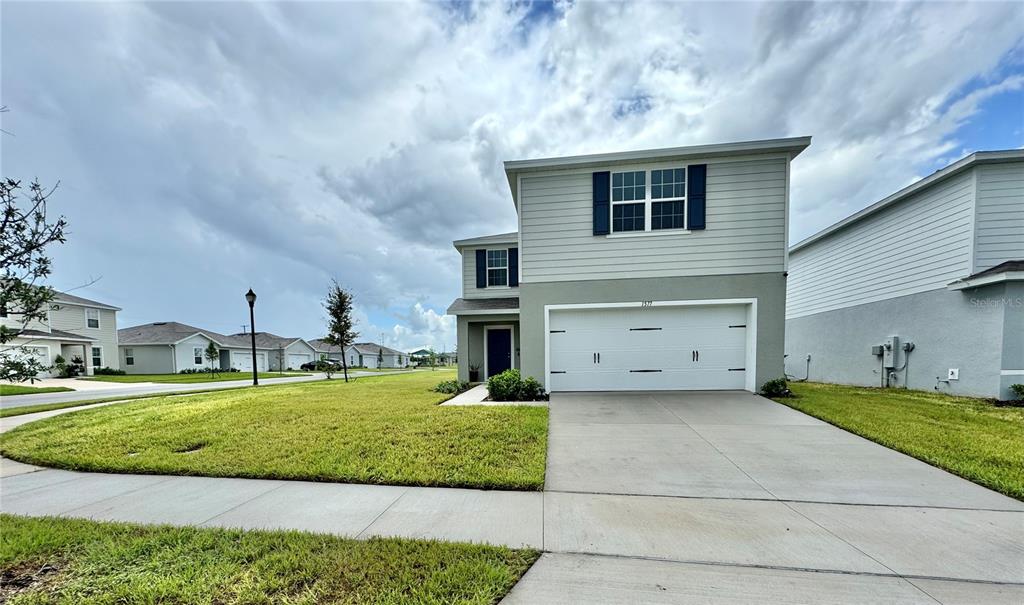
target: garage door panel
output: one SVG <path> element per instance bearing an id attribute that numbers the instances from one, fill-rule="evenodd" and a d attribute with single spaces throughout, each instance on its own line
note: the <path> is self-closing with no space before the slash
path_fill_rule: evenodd
<path id="1" fill-rule="evenodd" d="M 552 310 L 549 316 L 549 344 L 550 390 L 596 390 L 743 389 L 746 382 L 745 362 L 747 355 L 747 305 L 733 304 Z"/>

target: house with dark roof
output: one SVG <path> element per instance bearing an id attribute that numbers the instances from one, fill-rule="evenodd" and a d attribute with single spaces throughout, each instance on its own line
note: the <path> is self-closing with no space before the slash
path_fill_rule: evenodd
<path id="1" fill-rule="evenodd" d="M 858 385 L 900 387 L 1009 399 L 1011 384 L 1024 383 L 1024 150 L 976 152 L 910 185 L 790 247 L 786 310 L 786 374 L 797 379 Z"/>
<path id="2" fill-rule="evenodd" d="M 70 363 L 80 363 L 87 375 L 93 374 L 94 370 L 101 367 L 119 368 L 117 314 L 121 309 L 115 306 L 67 293 L 57 293 L 50 306 L 45 320 L 25 323 L 14 309 L 0 309 L 0 323 L 19 332 L 17 337 L 0 349 L 0 355 L 29 355 L 36 358 L 44 366 L 51 367 L 58 355 Z M 44 376 L 53 374 L 47 371 Z"/>
<path id="3" fill-rule="evenodd" d="M 356 343 L 346 348 L 345 353 L 348 365 L 352 367 L 379 368 L 405 368 L 409 363 L 409 357 L 406 353 L 374 343 Z"/>
<path id="4" fill-rule="evenodd" d="M 213 331 L 177 322 L 153 322 L 119 330 L 118 335 L 123 369 L 130 374 L 151 374 L 178 373 L 187 369 L 210 369 L 211 365 L 220 370 L 236 369 L 242 371 L 252 371 L 253 355 L 250 334 L 225 335 Z M 258 371 L 294 369 L 313 359 L 314 349 L 301 338 L 287 338 L 264 332 L 256 332 L 256 362 Z M 218 360 L 212 364 L 205 357 L 205 350 L 212 341 L 219 351 Z"/>

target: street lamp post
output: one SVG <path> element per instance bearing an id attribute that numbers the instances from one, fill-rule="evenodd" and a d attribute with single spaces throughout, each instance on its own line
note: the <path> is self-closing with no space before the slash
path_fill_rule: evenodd
<path id="1" fill-rule="evenodd" d="M 250 312 L 251 353 L 252 357 L 253 385 L 258 386 L 258 369 L 256 355 L 256 346 L 254 320 L 254 305 L 257 297 L 251 287 L 245 295 L 245 298 L 249 306 Z"/>

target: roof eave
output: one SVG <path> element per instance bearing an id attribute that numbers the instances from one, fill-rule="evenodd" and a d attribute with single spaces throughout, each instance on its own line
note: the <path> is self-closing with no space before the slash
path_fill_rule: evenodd
<path id="1" fill-rule="evenodd" d="M 791 254 L 846 228 L 884 209 L 895 204 L 921 190 L 936 184 L 976 165 L 1024 160 L 1024 149 L 1020 150 L 986 151 L 975 152 L 929 175 L 861 210 L 825 228 L 795 244 L 788 249 Z"/>
<path id="2" fill-rule="evenodd" d="M 970 277 L 955 281 L 947 285 L 947 289 L 955 291 L 971 289 L 1011 281 L 1024 281 L 1024 271 L 1008 271 L 999 273 L 976 277 Z"/>

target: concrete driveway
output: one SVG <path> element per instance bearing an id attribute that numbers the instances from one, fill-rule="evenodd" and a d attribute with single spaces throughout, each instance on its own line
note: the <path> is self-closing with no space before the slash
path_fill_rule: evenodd
<path id="1" fill-rule="evenodd" d="M 544 548 L 547 552 L 508 596 L 507 603 L 760 603 L 1024 603 L 1024 504 L 760 397 L 744 392 L 638 393 L 555 394 L 551 399 L 544 518 Z"/>

